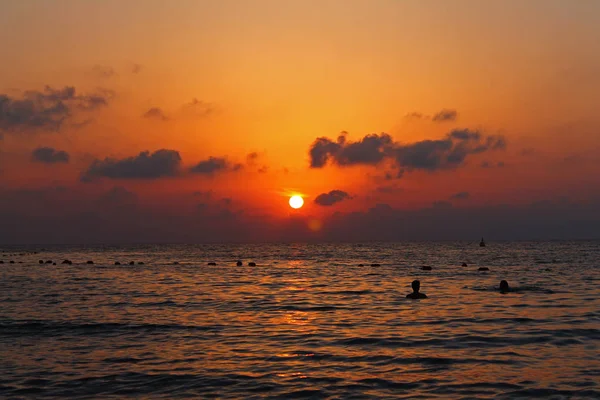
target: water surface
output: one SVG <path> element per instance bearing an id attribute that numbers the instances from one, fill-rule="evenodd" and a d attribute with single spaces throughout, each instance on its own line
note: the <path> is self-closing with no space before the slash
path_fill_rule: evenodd
<path id="1" fill-rule="evenodd" d="M 26 250 L 5 248 L 0 267 L 0 397 L 23 398 L 257 398 L 600 398 L 600 242 L 547 242 L 490 243 L 484 248 L 465 242 L 330 245 L 216 245 L 192 246 L 50 247 L 38 254 L 18 255 Z M 428 299 L 415 301 L 406 299 L 412 279 L 419 279 Z M 503 278 L 516 290 L 503 296 L 495 288 Z M 114 266 L 115 260 L 125 264 L 133 260 L 144 264 Z M 59 265 L 39 264 L 39 259 L 56 261 Z M 432 272 L 419 269 L 422 265 L 432 266 Z M 59 264 L 67 257 L 74 265 Z M 480 266 L 488 267 L 490 272 L 478 272 Z M 239 259 L 245 262 L 240 268 L 234 264 Z"/>

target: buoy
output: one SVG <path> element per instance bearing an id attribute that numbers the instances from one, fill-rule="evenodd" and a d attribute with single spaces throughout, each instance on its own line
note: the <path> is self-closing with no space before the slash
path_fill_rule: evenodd
<path id="1" fill-rule="evenodd" d="M 487 267 L 480 267 L 479 266 L 478 271 L 489 271 L 489 268 Z"/>
<path id="2" fill-rule="evenodd" d="M 214 262 L 210 262 L 206 264 L 209 266 L 214 266 L 218 265 Z"/>
<path id="3" fill-rule="evenodd" d="M 249 261 L 248 266 L 253 267 L 257 266 L 256 265 L 256 263 L 254 262 L 250 262 Z"/>
<path id="4" fill-rule="evenodd" d="M 242 262 L 241 261 L 237 261 L 236 264 L 238 266 L 242 266 Z"/>

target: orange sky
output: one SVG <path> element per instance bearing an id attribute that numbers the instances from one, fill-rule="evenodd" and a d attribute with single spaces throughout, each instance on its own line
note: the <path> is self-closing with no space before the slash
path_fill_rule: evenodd
<path id="1" fill-rule="evenodd" d="M 290 218 L 287 196 L 298 192 L 307 198 L 301 215 L 325 218 L 335 213 L 364 212 L 378 204 L 388 204 L 395 209 L 417 210 L 438 202 L 450 202 L 456 207 L 478 207 L 505 204 L 516 206 L 542 200 L 587 203 L 599 199 L 600 147 L 600 2 L 590 1 L 513 1 L 437 0 L 213 1 L 107 0 L 102 2 L 21 0 L 1 2 L 0 37 L 4 37 L 0 67 L 0 99 L 7 99 L 0 115 L 0 183 L 5 190 L 65 187 L 81 196 L 99 196 L 117 186 L 136 194 L 146 206 L 180 211 L 195 207 L 194 192 L 211 192 L 209 203 L 231 198 L 229 209 L 276 219 Z M 401 178 L 386 179 L 398 148 L 429 140 L 442 140 L 453 130 L 468 130 L 506 139 L 506 148 L 472 153 L 450 168 L 406 168 Z M 310 168 L 309 149 L 318 136 L 335 140 L 341 131 L 347 131 L 347 143 L 359 141 L 368 134 L 389 133 L 395 144 L 382 162 L 342 166 L 331 156 L 324 168 Z M 80 179 L 95 161 L 109 157 L 119 160 L 162 149 L 176 150 L 182 159 L 177 175 L 152 179 L 99 177 L 88 183 Z M 35 123 L 33 113 L 23 120 L 19 106 L 29 90 L 43 92 L 46 84 L 57 90 L 73 85 L 78 95 L 100 95 L 106 103 L 83 111 L 80 97 L 68 100 L 69 110 L 59 128 Z M 193 174 L 186 171 L 208 157 L 225 157 L 229 166 L 212 174 Z M 68 162 L 32 162 L 32 152 L 41 146 L 68 153 Z M 319 194 L 341 189 L 349 196 L 329 207 L 314 203 Z M 443 110 L 456 110 L 456 116 L 440 122 L 431 117 Z M 249 162 L 246 156 L 254 151 L 259 155 Z M 244 168 L 232 171 L 238 162 Z"/>

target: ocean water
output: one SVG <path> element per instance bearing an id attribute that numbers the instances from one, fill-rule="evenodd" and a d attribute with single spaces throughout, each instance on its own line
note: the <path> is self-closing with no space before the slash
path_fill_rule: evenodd
<path id="1" fill-rule="evenodd" d="M 329 398 L 333 399 L 426 398 L 600 398 L 600 242 L 501 242 L 480 249 L 477 243 L 418 243 L 223 245 L 90 247 L 3 248 L 0 269 L 0 398 L 217 398 L 248 399 Z M 419 279 L 428 299 L 406 300 L 412 279 Z M 506 279 L 515 291 L 502 295 L 496 289 L 501 279 Z M 115 260 L 125 264 L 133 260 L 144 264 L 114 266 Z M 39 259 L 56 261 L 59 265 L 39 264 Z M 59 264 L 65 258 L 73 261 L 72 265 Z M 431 272 L 419 269 L 425 265 L 432 266 Z M 18 254 L 37 249 L 39 254 Z M 245 263 L 240 268 L 234 264 L 239 259 Z"/>

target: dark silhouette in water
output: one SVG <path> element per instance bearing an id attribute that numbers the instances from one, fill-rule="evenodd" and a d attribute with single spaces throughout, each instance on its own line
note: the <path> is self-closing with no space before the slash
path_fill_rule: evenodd
<path id="1" fill-rule="evenodd" d="M 135 264 L 134 261 L 132 261 L 128 264 L 130 265 L 134 265 Z"/>
<path id="2" fill-rule="evenodd" d="M 248 266 L 255 267 L 256 265 L 256 263 L 254 262 L 250 262 L 249 261 Z"/>
<path id="3" fill-rule="evenodd" d="M 376 263 L 372 263 L 371 266 L 372 267 L 380 267 L 380 264 Z"/>
<path id="4" fill-rule="evenodd" d="M 430 271 L 432 270 L 432 267 L 430 266 L 423 266 L 422 265 L 421 270 Z"/>
<path id="5" fill-rule="evenodd" d="M 462 266 L 463 267 L 467 267 L 468 266 L 466 262 L 465 264 L 463 261 Z"/>
<path id="6" fill-rule="evenodd" d="M 501 280 L 499 287 L 501 293 L 503 294 L 509 292 L 510 290 L 508 283 L 506 280 Z"/>
<path id="7" fill-rule="evenodd" d="M 117 260 L 114 264 L 114 265 L 118 266 L 116 265 L 120 265 L 122 264 L 118 261 Z"/>
<path id="8" fill-rule="evenodd" d="M 215 266 L 218 265 L 214 262 L 208 262 L 207 265 L 210 266 Z"/>
<path id="9" fill-rule="evenodd" d="M 489 268 L 487 267 L 480 267 L 479 266 L 478 271 L 489 271 Z"/>
<path id="10" fill-rule="evenodd" d="M 413 293 L 407 295 L 406 298 L 415 299 L 423 299 L 428 297 L 423 293 L 419 293 L 420 287 L 420 281 L 418 280 L 414 280 L 411 285 L 413 290 Z"/>
<path id="11" fill-rule="evenodd" d="M 242 262 L 238 260 L 236 263 L 236 266 L 242 266 Z"/>
<path id="12" fill-rule="evenodd" d="M 480 247 L 485 247 L 486 245 L 484 240 L 482 236 L 479 246 L 480 244 Z"/>

